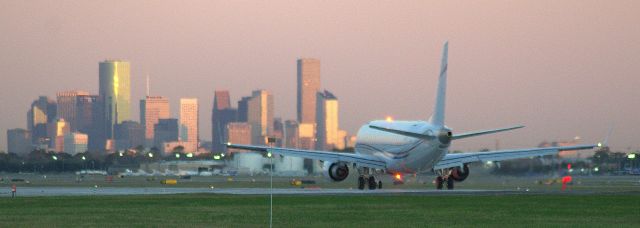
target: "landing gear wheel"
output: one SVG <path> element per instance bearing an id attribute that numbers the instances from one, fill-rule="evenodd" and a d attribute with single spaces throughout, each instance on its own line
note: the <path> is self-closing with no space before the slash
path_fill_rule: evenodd
<path id="1" fill-rule="evenodd" d="M 377 186 L 377 181 L 376 183 L 375 177 L 371 176 L 371 178 L 370 176 L 368 180 L 369 184 L 369 189 L 371 190 L 375 190 Z"/>
<path id="2" fill-rule="evenodd" d="M 365 187 L 365 178 L 362 176 L 361 175 L 358 179 L 358 189 L 363 190 Z"/>
<path id="3" fill-rule="evenodd" d="M 436 177 L 435 182 L 436 187 L 438 190 L 442 190 L 443 186 L 443 178 L 441 176 L 437 176 L 439 177 Z"/>
<path id="4" fill-rule="evenodd" d="M 449 177 L 448 179 L 447 177 L 447 189 L 449 190 L 453 190 L 454 188 L 454 182 L 453 178 Z"/>
<path id="5" fill-rule="evenodd" d="M 378 189 L 382 189 L 382 182 L 380 181 L 378 181 Z"/>

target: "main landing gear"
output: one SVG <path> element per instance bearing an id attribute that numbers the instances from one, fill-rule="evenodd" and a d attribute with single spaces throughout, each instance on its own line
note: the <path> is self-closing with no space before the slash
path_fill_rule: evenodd
<path id="1" fill-rule="evenodd" d="M 446 185 L 447 190 L 453 190 L 454 188 L 454 178 L 452 175 L 452 169 L 446 169 L 444 170 L 440 170 L 436 171 L 436 175 L 438 175 L 434 181 L 435 185 L 436 185 L 436 189 L 441 190 L 442 190 L 445 185 Z"/>
<path id="2" fill-rule="evenodd" d="M 376 188 L 381 189 L 382 189 L 382 181 L 377 179 L 375 174 L 377 174 L 376 171 L 366 168 L 360 168 L 362 169 L 358 169 L 360 176 L 359 174 L 358 181 L 358 189 L 363 190 L 367 187 L 371 190 L 375 190 Z"/>

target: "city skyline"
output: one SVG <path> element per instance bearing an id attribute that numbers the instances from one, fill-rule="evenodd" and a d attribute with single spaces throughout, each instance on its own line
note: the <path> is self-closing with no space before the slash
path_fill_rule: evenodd
<path id="1" fill-rule="evenodd" d="M 195 97 L 201 100 L 202 110 L 211 110 L 213 90 L 225 88 L 231 92 L 233 101 L 257 88 L 268 89 L 276 96 L 275 116 L 295 120 L 295 60 L 304 55 L 322 60 L 322 86 L 339 95 L 341 127 L 353 133 L 367 121 L 392 116 L 396 119 L 425 119 L 429 118 L 438 65 L 438 49 L 445 40 L 451 41 L 450 68 L 448 123 L 457 132 L 523 123 L 527 128 L 515 132 L 461 141 L 452 149 L 493 148 L 499 138 L 501 148 L 537 145 L 540 141 L 569 140 L 578 134 L 584 142 L 602 141 L 611 125 L 616 125 L 610 142 L 614 150 L 639 149 L 634 131 L 640 123 L 632 114 L 638 111 L 637 90 L 639 66 L 632 63 L 640 49 L 636 41 L 640 38 L 637 29 L 621 26 L 639 20 L 636 10 L 639 3 L 630 0 L 607 3 L 586 1 L 495 3 L 447 3 L 423 1 L 403 4 L 382 3 L 375 5 L 358 2 L 322 5 L 318 3 L 230 3 L 228 7 L 211 3 L 198 6 L 178 6 L 174 4 L 134 2 L 117 17 L 110 16 L 116 8 L 105 3 L 57 3 L 39 4 L 16 2 L 3 3 L 0 25 L 2 57 L 0 75 L 11 83 L 3 83 L 0 103 L 5 117 L 0 122 L 0 150 L 6 149 L 6 130 L 25 127 L 25 112 L 30 102 L 42 94 L 54 99 L 56 92 L 75 89 L 97 92 L 96 63 L 106 58 L 121 57 L 131 61 L 131 99 L 136 100 L 144 96 L 144 75 L 151 74 L 153 93 L 168 97 L 172 105 L 171 116 L 176 116 L 179 97 Z M 202 123 L 200 139 L 210 139 L 210 125 Z M 208 120 L 211 113 L 201 111 L 199 119 Z M 178 32 L 162 32 L 166 25 L 176 28 Z M 197 85 L 192 89 L 177 80 Z M 364 14 L 350 14 L 357 8 Z M 249 61 L 256 67 L 242 67 Z M 139 112 L 132 107 L 131 117 Z M 97 9 L 88 15 L 85 9 Z M 148 20 L 134 20 L 139 15 Z M 184 16 L 183 11 L 193 12 Z"/>

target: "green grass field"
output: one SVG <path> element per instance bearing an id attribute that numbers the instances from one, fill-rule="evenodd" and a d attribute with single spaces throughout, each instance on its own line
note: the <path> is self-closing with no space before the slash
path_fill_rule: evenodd
<path id="1" fill-rule="evenodd" d="M 274 227 L 396 227 L 459 226 L 486 227 L 537 226 L 578 227 L 593 226 L 640 227 L 640 194 L 590 195 L 556 195 L 451 196 L 421 196 L 417 195 L 387 196 L 274 196 Z M 268 227 L 269 196 L 238 196 L 203 194 L 186 195 L 112 196 L 0 198 L 0 227 L 120 227 L 124 226 L 149 227 L 167 226 L 208 227 Z"/>

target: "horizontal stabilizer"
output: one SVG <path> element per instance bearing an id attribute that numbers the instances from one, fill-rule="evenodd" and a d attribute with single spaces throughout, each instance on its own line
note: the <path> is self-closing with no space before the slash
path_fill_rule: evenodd
<path id="1" fill-rule="evenodd" d="M 434 137 L 434 136 L 426 134 L 408 131 L 398 129 L 394 129 L 382 127 L 380 126 L 370 125 L 369 127 L 373 129 L 374 129 L 391 133 L 405 136 L 422 139 L 429 139 Z"/>
<path id="2" fill-rule="evenodd" d="M 488 134 L 498 133 L 499 132 L 513 130 L 525 127 L 523 125 L 519 125 L 517 126 L 516 126 L 505 128 L 478 131 L 462 133 L 463 134 L 457 134 L 453 135 L 452 139 L 455 140 L 465 138 L 478 136 Z"/>

